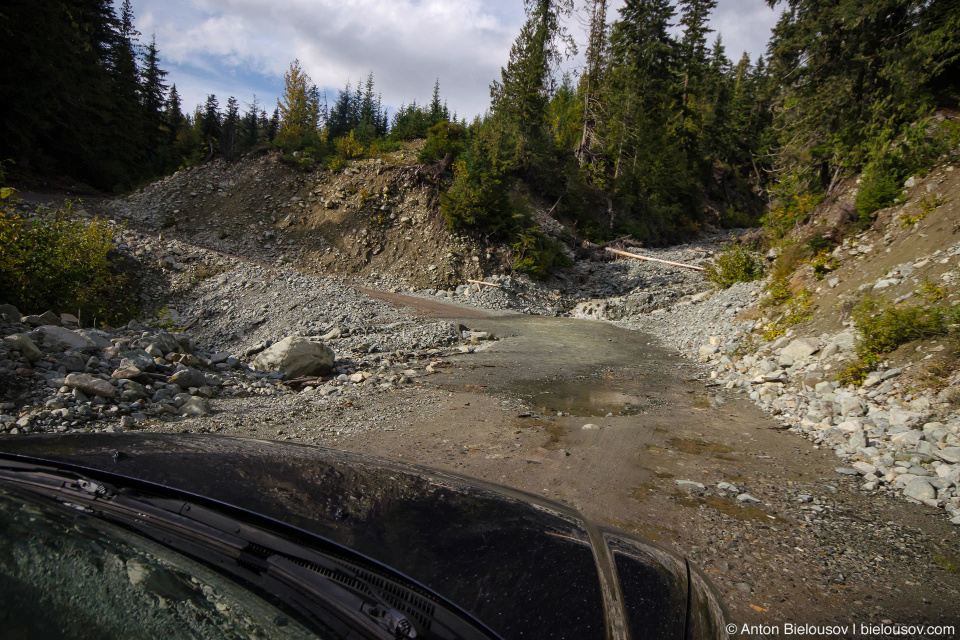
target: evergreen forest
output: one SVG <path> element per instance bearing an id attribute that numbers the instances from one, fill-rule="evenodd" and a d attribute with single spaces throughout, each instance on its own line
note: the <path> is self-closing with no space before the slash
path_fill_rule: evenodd
<path id="1" fill-rule="evenodd" d="M 490 84 L 491 109 L 469 122 L 450 113 L 437 81 L 429 102 L 385 109 L 371 73 L 364 82 L 345 86 L 328 102 L 296 60 L 291 63 L 277 105 L 209 95 L 204 104 L 185 109 L 175 84 L 167 82 L 158 46 L 138 33 L 129 0 L 115 10 L 111 0 L 7 0 L 0 9 L 0 55 L 5 62 L 0 87 L 0 159 L 10 159 L 17 171 L 67 176 L 108 192 L 121 192 L 190 165 L 276 147 L 286 162 L 306 170 L 340 170 L 348 160 L 395 150 L 403 141 L 426 138 L 419 160 L 434 167 L 440 179 L 442 209 L 450 228 L 511 243 L 519 269 L 541 276 L 565 258 L 532 220 L 531 202 L 541 203 L 583 238 L 600 241 L 626 235 L 651 243 L 669 243 L 711 226 L 749 226 L 764 220 L 776 235 L 793 226 L 845 178 L 862 172 L 864 184 L 856 205 L 862 219 L 893 200 L 904 177 L 934 159 L 940 150 L 927 139 L 925 123 L 938 109 L 956 110 L 960 96 L 960 4 L 952 0 L 767 0 L 784 11 L 763 54 L 754 59 L 727 50 L 708 22 L 718 0 L 628 0 L 614 13 L 606 0 L 587 0 L 585 10 L 570 0 L 523 0 L 527 18 L 500 73 Z M 586 43 L 577 75 L 560 72 L 580 41 Z M 571 33 L 571 25 L 584 25 L 584 33 Z"/>

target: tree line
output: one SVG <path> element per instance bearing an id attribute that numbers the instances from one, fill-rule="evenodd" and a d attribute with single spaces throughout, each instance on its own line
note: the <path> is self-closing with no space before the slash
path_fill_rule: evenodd
<path id="1" fill-rule="evenodd" d="M 626 234 L 651 242 L 671 242 L 710 225 L 754 225 L 762 215 L 781 229 L 797 222 L 847 175 L 865 172 L 857 207 L 863 217 L 895 196 L 904 176 L 937 154 L 922 123 L 938 107 L 956 108 L 960 97 L 960 4 L 947 0 L 767 0 L 785 9 L 763 56 L 730 58 L 722 40 L 708 25 L 717 0 L 626 0 L 616 16 L 609 16 L 609 0 L 588 0 L 584 17 L 585 65 L 575 76 L 561 74 L 562 62 L 574 53 L 574 0 L 524 0 L 526 19 L 498 79 L 491 83 L 491 110 L 468 123 L 449 111 L 436 83 L 429 103 L 400 105 L 389 117 L 371 75 L 354 87 L 349 82 L 330 105 L 296 60 L 285 75 L 284 92 L 273 109 L 255 99 L 243 107 L 231 96 L 222 108 L 215 95 L 185 114 L 175 85 L 167 86 L 155 42 L 141 43 L 128 0 L 115 12 L 110 0 L 67 0 L 51 3 L 11 0 L 0 11 L 0 52 L 19 64 L 4 67 L 2 157 L 15 159 L 21 168 L 72 175 L 106 189 L 119 189 L 212 157 L 234 157 L 259 147 L 279 147 L 299 166 L 340 168 L 351 157 L 395 147 L 400 140 L 427 138 L 420 160 L 441 163 L 441 205 L 450 226 L 512 243 L 519 267 L 540 274 L 564 255 L 531 221 L 530 200 L 541 199 L 583 239 L 602 240 Z"/>

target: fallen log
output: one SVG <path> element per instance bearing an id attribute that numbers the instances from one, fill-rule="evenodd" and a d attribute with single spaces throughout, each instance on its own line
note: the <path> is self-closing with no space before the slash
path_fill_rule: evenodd
<path id="1" fill-rule="evenodd" d="M 678 267 L 700 271 L 704 271 L 704 268 L 697 266 L 674 262 L 640 255 L 614 249 L 608 247 L 605 251 L 618 255 L 645 261 L 651 261 Z"/>
<path id="2" fill-rule="evenodd" d="M 501 287 L 501 285 L 477 280 L 470 279 L 466 280 L 470 283 L 492 287 L 499 288 Z"/>

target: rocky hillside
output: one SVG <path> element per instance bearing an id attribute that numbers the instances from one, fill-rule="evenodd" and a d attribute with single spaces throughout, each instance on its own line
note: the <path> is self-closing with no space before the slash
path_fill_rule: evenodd
<path id="1" fill-rule="evenodd" d="M 308 272 L 347 275 L 387 289 L 401 285 L 425 288 L 446 288 L 506 267 L 504 251 L 449 234 L 438 206 L 438 192 L 431 172 L 415 162 L 420 141 L 378 158 L 350 161 L 342 173 L 321 169 L 308 174 L 285 164 L 276 152 L 230 162 L 219 160 L 179 171 L 128 196 L 105 204 L 104 213 L 136 227 L 200 246 L 271 265 L 289 264 Z"/>

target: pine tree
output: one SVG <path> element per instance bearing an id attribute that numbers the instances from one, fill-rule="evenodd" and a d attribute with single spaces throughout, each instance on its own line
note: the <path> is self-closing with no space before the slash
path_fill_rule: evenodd
<path id="1" fill-rule="evenodd" d="M 159 57 L 154 36 L 145 51 L 140 93 L 142 97 L 144 136 L 147 152 L 152 156 L 156 156 L 159 150 L 163 130 L 167 127 L 164 113 L 166 86 L 162 80 L 168 73 L 159 67 Z"/>
<path id="2" fill-rule="evenodd" d="M 597 103 L 607 55 L 608 31 L 606 20 L 608 0 L 592 0 L 590 6 L 588 43 L 585 70 L 581 78 L 580 91 L 584 102 L 583 117 L 583 130 L 575 154 L 581 166 L 593 160 L 593 148 L 596 136 L 596 124 L 598 107 Z"/>
<path id="3" fill-rule="evenodd" d="M 552 87 L 552 71 L 561 58 L 560 47 L 564 45 L 571 49 L 572 44 L 561 23 L 561 19 L 572 12 L 572 0 L 525 0 L 527 19 L 518 37 L 512 46 L 507 66 L 501 69 L 501 80 L 490 85 L 494 112 L 517 129 L 519 136 L 519 146 L 523 154 L 518 161 L 523 165 L 528 165 L 532 159 L 528 157 L 542 142 L 546 117 L 546 109 Z"/>
<path id="4" fill-rule="evenodd" d="M 351 83 L 348 81 L 344 89 L 338 92 L 338 97 L 331 110 L 327 124 L 328 133 L 328 137 L 332 140 L 349 134 L 350 131 L 356 128 L 358 121 L 356 117 L 357 110 L 355 106 L 355 101 L 354 94 L 351 89 Z"/>
<path id="5" fill-rule="evenodd" d="M 277 102 L 280 118 L 280 129 L 277 135 L 277 142 L 281 147 L 288 148 L 301 147 L 314 141 L 317 133 L 319 114 L 318 94 L 309 77 L 302 69 L 298 60 L 294 60 L 285 76 L 285 88 L 282 98 Z"/>
<path id="6" fill-rule="evenodd" d="M 221 117 L 218 100 L 214 94 L 209 94 L 199 119 L 199 128 L 205 151 L 206 151 L 206 159 L 209 160 L 219 151 L 222 132 L 222 126 Z"/>
<path id="7" fill-rule="evenodd" d="M 234 96 L 229 96 L 227 103 L 227 110 L 223 119 L 222 130 L 222 140 L 220 152 L 226 158 L 232 158 L 237 148 L 238 138 L 238 132 L 240 121 L 238 102 Z"/>
<path id="8" fill-rule="evenodd" d="M 445 119 L 443 115 L 443 106 L 441 102 L 440 93 L 439 76 L 435 81 L 432 97 L 429 109 L 430 126 L 431 126 Z"/>

